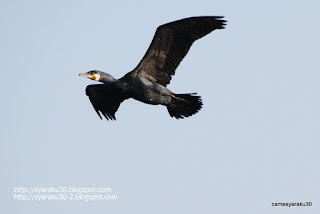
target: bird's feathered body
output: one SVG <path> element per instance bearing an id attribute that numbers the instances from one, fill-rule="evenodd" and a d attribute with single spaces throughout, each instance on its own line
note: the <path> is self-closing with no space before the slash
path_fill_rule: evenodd
<path id="1" fill-rule="evenodd" d="M 158 27 L 153 39 L 144 57 L 133 71 L 129 72 L 123 77 L 117 80 L 108 74 L 96 70 L 80 75 L 105 83 L 97 85 L 89 85 L 85 91 L 98 115 L 102 118 L 99 111 L 108 119 L 115 120 L 115 113 L 121 104 L 125 99 L 132 98 L 147 104 L 166 106 L 170 115 L 178 119 L 190 116 L 196 113 L 201 109 L 202 103 L 200 96 L 193 94 L 176 94 L 171 91 L 165 86 L 170 83 L 172 75 L 174 75 L 176 69 L 189 50 L 193 42 L 216 29 L 224 29 L 225 21 L 218 16 L 192 17 L 165 24 Z"/>
<path id="2" fill-rule="evenodd" d="M 164 105 L 167 103 L 171 100 L 170 96 L 172 93 L 169 89 L 164 86 L 153 81 L 147 78 L 133 78 L 134 74 L 133 74 L 129 76 L 125 76 L 125 78 L 120 78 L 121 85 L 126 85 L 124 86 L 128 89 L 129 87 L 129 92 L 132 98 L 138 100 L 147 104 L 151 104 L 155 105 L 160 104 Z"/>

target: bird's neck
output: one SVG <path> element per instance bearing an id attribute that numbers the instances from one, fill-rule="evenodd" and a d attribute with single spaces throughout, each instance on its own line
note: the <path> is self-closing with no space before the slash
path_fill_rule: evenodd
<path id="1" fill-rule="evenodd" d="M 101 74 L 99 81 L 104 83 L 105 84 L 109 84 L 107 85 L 111 84 L 114 84 L 116 82 L 116 78 L 115 80 L 111 75 L 107 74 L 103 74 L 102 76 Z"/>

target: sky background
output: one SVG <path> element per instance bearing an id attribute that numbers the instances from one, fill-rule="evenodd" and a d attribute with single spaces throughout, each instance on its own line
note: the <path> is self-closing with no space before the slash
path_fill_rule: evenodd
<path id="1" fill-rule="evenodd" d="M 320 27 L 319 0 L 271 0 L 267 1 L 245 0 L 151 1 L 147 0 L 123 1 L 47 0 L 8 1 L 0 0 L 0 55 L 1 131 L 0 139 L 1 203 L 0 213 L 103 213 L 124 214 L 200 213 L 205 214 L 222 213 L 299 214 L 317 213 L 320 209 L 320 156 L 320 103 L 319 99 L 320 83 L 319 49 Z M 119 78 L 134 68 L 143 56 L 151 41 L 156 28 L 162 24 L 182 18 L 202 15 L 223 15 L 228 22 L 226 29 L 215 31 L 195 43 L 177 71 L 168 88 L 177 93 L 196 92 L 202 96 L 204 107 L 199 113 L 187 119 L 179 120 L 170 117 L 165 107 L 148 105 L 132 100 L 125 101 L 116 113 L 117 121 L 101 121 L 94 111 L 85 93 L 85 87 L 95 82 L 77 75 L 97 68 Z M 107 201 L 18 201 L 13 199 L 13 187 L 26 187 L 30 186 L 40 187 L 63 186 L 88 187 L 109 187 L 119 200 Z M 272 202 L 312 202 L 312 207 L 272 207 Z"/>

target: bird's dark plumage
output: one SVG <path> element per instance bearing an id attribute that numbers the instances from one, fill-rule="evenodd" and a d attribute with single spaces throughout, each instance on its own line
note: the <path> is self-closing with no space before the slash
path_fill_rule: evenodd
<path id="1" fill-rule="evenodd" d="M 126 98 L 113 87 L 108 87 L 108 85 L 104 84 L 98 84 L 96 85 L 91 85 L 87 86 L 86 91 L 86 95 L 90 97 L 89 98 L 95 110 L 101 119 L 102 119 L 101 115 L 100 115 L 99 111 L 104 115 L 107 120 L 115 120 L 115 113 L 118 109 L 120 105 Z"/>
<path id="2" fill-rule="evenodd" d="M 133 98 L 142 102 L 155 105 L 165 105 L 168 109 L 170 116 L 177 118 L 177 119 L 191 116 L 196 113 L 201 109 L 202 103 L 200 96 L 195 96 L 195 94 L 176 94 L 167 89 L 165 85 L 170 84 L 171 76 L 175 74 L 176 69 L 189 50 L 193 42 L 201 38 L 216 29 L 223 29 L 226 21 L 221 20 L 222 16 L 206 16 L 202 17 L 192 17 L 172 22 L 159 26 L 149 47 L 143 58 L 135 69 L 127 74 L 123 77 L 117 80 L 108 74 L 96 70 L 80 75 L 104 83 L 99 85 L 88 85 L 86 92 L 94 108 L 101 119 L 100 111 L 107 119 L 115 120 L 115 113 L 123 100 Z"/>
<path id="3" fill-rule="evenodd" d="M 174 75 L 176 69 L 189 50 L 194 41 L 201 38 L 216 29 L 223 29 L 225 20 L 218 20 L 223 17 L 216 16 L 214 17 L 198 17 L 188 18 L 165 24 L 158 27 L 151 44 L 142 60 L 134 70 L 134 72 L 138 72 L 142 74 L 145 74 L 156 79 L 158 83 L 165 85 L 169 84 L 171 79 L 171 75 Z"/>

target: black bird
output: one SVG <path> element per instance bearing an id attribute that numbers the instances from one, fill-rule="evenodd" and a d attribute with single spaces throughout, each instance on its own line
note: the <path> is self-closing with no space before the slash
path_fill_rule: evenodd
<path id="1" fill-rule="evenodd" d="M 95 110 L 101 119 L 100 111 L 104 115 L 107 120 L 116 120 L 115 113 L 123 101 L 130 98 L 140 101 L 147 104 L 166 106 L 171 117 L 180 118 L 188 117 L 198 112 L 202 106 L 202 101 L 200 96 L 196 96 L 196 93 L 180 94 L 176 94 L 171 91 L 165 86 L 170 83 L 171 77 L 180 63 L 187 53 L 194 41 L 201 38 L 216 29 L 223 29 L 226 21 L 222 20 L 223 16 L 205 16 L 201 17 L 195 17 L 187 18 L 165 24 L 158 27 L 151 43 L 145 55 L 135 69 L 119 79 L 114 79 L 111 75 L 95 70 L 78 74 L 80 75 L 105 84 L 89 85 L 86 89 L 86 94 L 89 98 Z"/>

